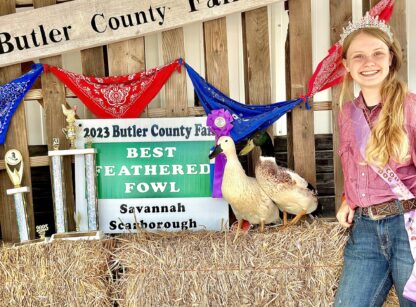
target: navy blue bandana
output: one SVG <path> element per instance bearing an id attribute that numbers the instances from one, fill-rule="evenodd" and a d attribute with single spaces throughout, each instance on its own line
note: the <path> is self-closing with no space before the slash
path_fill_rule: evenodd
<path id="1" fill-rule="evenodd" d="M 256 131 L 266 129 L 283 115 L 304 101 L 304 98 L 264 105 L 246 105 L 229 98 L 213 86 L 205 81 L 198 73 L 185 63 L 185 67 L 200 101 L 206 113 L 209 114 L 214 110 L 223 109 L 231 113 L 233 120 L 233 127 L 231 131 L 231 136 L 236 143 L 247 138 Z"/>
<path id="2" fill-rule="evenodd" d="M 6 138 L 6 134 L 12 117 L 23 98 L 27 92 L 32 86 L 35 81 L 42 72 L 43 68 L 42 64 L 34 64 L 31 71 L 30 71 L 16 79 L 4 85 L 0 85 L 0 144 L 4 144 Z"/>

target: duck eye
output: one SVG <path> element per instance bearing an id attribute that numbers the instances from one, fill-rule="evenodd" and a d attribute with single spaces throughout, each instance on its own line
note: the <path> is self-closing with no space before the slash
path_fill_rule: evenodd
<path id="1" fill-rule="evenodd" d="M 228 142 L 228 140 L 225 140 L 225 142 Z"/>

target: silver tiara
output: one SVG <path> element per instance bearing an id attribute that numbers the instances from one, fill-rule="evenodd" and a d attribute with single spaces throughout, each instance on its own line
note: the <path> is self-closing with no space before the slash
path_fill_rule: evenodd
<path id="1" fill-rule="evenodd" d="M 354 24 L 350 22 L 349 23 L 347 27 L 343 29 L 343 33 L 340 36 L 340 44 L 342 45 L 344 41 L 349 35 L 357 30 L 365 28 L 377 28 L 381 30 L 387 34 L 388 35 L 391 42 L 393 41 L 393 35 L 391 31 L 390 26 L 386 24 L 383 20 L 379 20 L 378 16 L 374 17 L 373 17 L 367 12 L 365 16 L 361 18 L 358 22 L 354 23 Z"/>

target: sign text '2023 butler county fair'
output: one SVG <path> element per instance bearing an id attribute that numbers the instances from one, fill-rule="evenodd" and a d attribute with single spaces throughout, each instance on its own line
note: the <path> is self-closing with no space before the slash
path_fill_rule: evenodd
<path id="1" fill-rule="evenodd" d="M 23 50 L 47 46 L 71 40 L 72 33 L 76 32 L 77 24 L 72 24 L 61 26 L 46 26 L 42 24 L 32 28 L 28 33 L 24 33 L 17 35 L 6 32 L 0 32 L 0 55 L 9 53 L 19 50 Z M 163 26 L 168 13 L 171 7 L 163 6 L 153 7 L 150 5 L 148 9 L 141 10 L 117 16 L 109 16 L 102 12 L 98 12 L 92 15 L 90 21 L 91 29 L 96 33 L 101 34 L 110 31 L 116 31 L 128 28 L 138 27 L 148 24 L 153 24 L 156 26 Z M 198 0 L 188 0 L 189 5 L 187 14 L 197 12 L 203 6 L 210 9 L 220 6 L 239 1 L 240 0 L 210 0 L 206 1 Z"/>
<path id="2" fill-rule="evenodd" d="M 88 127 L 83 129 L 84 136 L 82 137 L 87 138 L 91 137 L 100 139 L 101 138 L 105 139 L 110 138 L 138 138 L 142 137 L 145 138 L 150 136 L 155 137 L 184 137 L 185 139 L 189 139 L 191 135 L 197 137 L 214 136 L 209 129 L 201 124 L 197 123 L 192 126 L 186 126 L 184 125 L 172 127 L 161 127 L 157 124 L 153 124 L 150 128 L 145 128 L 134 125 L 126 127 L 120 127 L 120 125 L 116 125 L 100 127 Z"/>

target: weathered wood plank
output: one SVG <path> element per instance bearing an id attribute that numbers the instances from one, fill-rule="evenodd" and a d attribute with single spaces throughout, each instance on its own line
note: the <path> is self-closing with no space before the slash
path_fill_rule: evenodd
<path id="1" fill-rule="evenodd" d="M 33 6 L 33 0 L 16 0 L 16 7 L 23 6 Z M 73 1 L 75 0 L 57 0 L 56 3 L 61 3 L 66 2 Z"/>
<path id="2" fill-rule="evenodd" d="M 0 157 L 4 157 L 5 152 L 10 149 L 16 149 L 20 151 L 22 155 L 24 164 L 22 186 L 32 187 L 27 136 L 26 119 L 24 104 L 22 101 L 13 115 L 8 129 L 7 136 L 4 146 L 1 146 L 0 153 Z M 2 236 L 4 241 L 9 242 L 15 242 L 19 241 L 19 237 L 13 196 L 6 196 L 6 189 L 13 187 L 6 172 L 2 171 L 0 174 L 0 219 Z M 20 76 L 21 74 L 21 69 L 20 65 L 14 65 L 0 69 L 0 83 L 4 84 Z M 34 238 L 35 234 L 33 206 L 33 202 L 32 193 L 25 193 L 27 215 L 30 234 L 30 238 Z M 0 2 L 0 15 L 11 14 L 15 13 L 15 0 Z"/>
<path id="3" fill-rule="evenodd" d="M 225 94 L 229 96 L 229 81 L 228 58 L 227 35 L 226 22 L 226 18 L 221 18 L 203 23 L 204 33 L 205 55 L 206 76 L 206 80 Z"/>
<path id="4" fill-rule="evenodd" d="M 308 80 L 312 74 L 312 37 L 311 33 L 312 29 L 311 20 L 311 5 L 310 1 L 296 0 L 291 0 L 289 3 L 289 14 L 290 22 L 289 26 L 290 44 L 290 61 L 291 83 L 291 94 L 292 98 L 296 98 L 307 93 L 307 84 Z M 307 110 L 303 107 L 298 107 L 292 110 L 290 127 L 292 127 L 294 169 L 309 182 L 316 186 L 315 148 L 314 141 L 314 119 L 313 112 Z"/>
<path id="5" fill-rule="evenodd" d="M 153 0 L 150 5 L 148 1 L 126 0 L 113 1 L 91 0 L 78 0 L 50 6 L 37 11 L 29 10 L 0 18 L 0 29 L 10 35 L 8 42 L 0 45 L 5 50 L 0 50 L 0 66 L 23 62 L 36 58 L 52 56 L 75 50 L 85 49 L 134 38 L 148 34 L 174 29 L 195 22 L 211 20 L 231 14 L 265 6 L 280 0 L 243 0 L 223 1 L 171 0 Z M 20 37 L 24 35 L 27 37 L 29 46 L 20 51 L 15 45 L 14 37 Z M 27 23 L 21 23 L 21 20 L 31 20 Z M 44 4 L 56 3 L 52 0 Z"/>
<path id="6" fill-rule="evenodd" d="M 46 117 L 45 121 L 47 129 L 48 137 L 47 144 L 49 149 L 52 150 L 52 142 L 53 138 L 60 138 L 61 149 L 69 148 L 69 142 L 63 135 L 62 130 L 66 125 L 66 119 L 62 112 L 61 104 L 66 104 L 65 95 L 65 89 L 63 83 L 52 73 L 42 74 L 43 100 L 43 105 Z M 63 162 L 67 210 L 68 230 L 75 230 L 75 223 L 74 218 L 75 206 L 72 179 L 72 165 L 70 156 L 65 156 Z M 55 56 L 41 59 L 40 62 L 46 64 L 54 66 L 62 67 L 62 60 L 61 56 Z M 51 4 L 51 1 L 55 2 L 56 0 L 34 0 L 34 5 L 35 9 Z"/>
<path id="7" fill-rule="evenodd" d="M 246 99 L 248 104 L 271 104 L 270 54 L 268 24 L 268 15 L 267 6 L 247 12 L 243 13 L 243 44 L 245 72 L 245 83 Z M 260 153 L 260 149 L 255 149 L 249 158 L 248 171 L 249 174 L 254 174 L 254 167 L 258 160 Z M 268 131 L 272 133 L 272 127 Z"/>
<path id="8" fill-rule="evenodd" d="M 81 56 L 82 72 L 85 76 L 89 76 L 104 77 L 105 75 L 105 69 L 104 56 L 103 47 L 97 47 L 93 48 L 86 49 L 81 51 Z M 87 109 L 86 112 L 86 118 L 97 118 L 92 112 Z M 66 87 L 66 98 L 69 90 Z M 70 94 L 74 95 L 72 92 Z"/>
<path id="9" fill-rule="evenodd" d="M 136 72 L 141 71 L 146 69 L 145 62 L 145 50 L 144 37 L 133 39 L 108 45 L 108 57 L 109 75 L 119 75 L 130 74 Z M 142 113 L 140 117 L 148 117 L 148 107 L 146 107 Z"/>
<path id="10" fill-rule="evenodd" d="M 183 116 L 187 116 L 188 112 L 187 99 L 186 92 L 187 94 L 186 81 L 186 72 L 182 66 L 181 73 L 175 72 L 172 75 L 165 85 L 165 92 L 166 102 L 165 107 L 167 110 L 167 117 Z M 171 30 L 162 33 L 162 37 L 163 59 L 166 64 L 180 57 L 184 58 L 185 53 L 184 50 L 184 36 L 182 27 L 177 29 Z"/>
<path id="11" fill-rule="evenodd" d="M 332 87 L 332 107 L 333 139 L 333 152 L 334 170 L 335 192 L 335 196 L 336 212 L 341 204 L 341 198 L 343 191 L 344 180 L 340 158 L 337 153 L 339 148 L 339 131 L 337 123 L 337 120 L 339 112 L 339 100 L 342 85 Z M 345 25 L 352 20 L 352 5 L 351 1 L 344 1 L 340 2 L 336 0 L 331 0 L 330 3 L 331 45 L 338 41 Z M 352 98 L 352 87 L 350 93 Z"/>
<path id="12" fill-rule="evenodd" d="M 407 48 L 408 44 L 407 42 L 406 19 L 406 0 L 396 0 L 394 5 L 394 9 L 393 14 L 389 23 L 391 26 L 395 37 L 400 43 L 403 54 L 403 63 L 401 68 L 399 72 L 399 78 L 407 83 L 408 79 L 408 59 Z"/>

